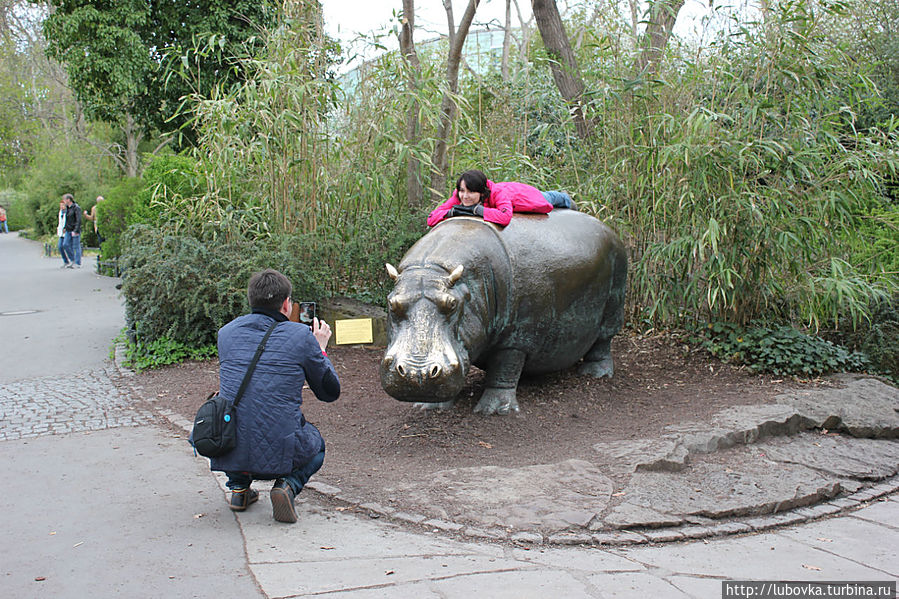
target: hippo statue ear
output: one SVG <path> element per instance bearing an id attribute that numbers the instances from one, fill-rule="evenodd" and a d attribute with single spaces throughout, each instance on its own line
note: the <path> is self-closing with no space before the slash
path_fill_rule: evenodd
<path id="1" fill-rule="evenodd" d="M 454 285 L 461 277 L 464 269 L 463 265 L 459 264 L 450 274 L 448 280 L 450 286 Z"/>
<path id="2" fill-rule="evenodd" d="M 399 275 L 395 267 L 389 263 L 385 264 L 388 274 L 392 280 L 396 281 L 397 280 Z"/>

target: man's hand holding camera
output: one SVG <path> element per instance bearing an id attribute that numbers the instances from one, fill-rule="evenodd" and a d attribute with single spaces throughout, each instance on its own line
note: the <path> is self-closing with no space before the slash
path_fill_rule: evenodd
<path id="1" fill-rule="evenodd" d="M 332 335 L 332 331 L 328 323 L 315 317 L 313 320 L 312 332 L 319 344 L 323 352 L 325 352 L 329 341 Z"/>

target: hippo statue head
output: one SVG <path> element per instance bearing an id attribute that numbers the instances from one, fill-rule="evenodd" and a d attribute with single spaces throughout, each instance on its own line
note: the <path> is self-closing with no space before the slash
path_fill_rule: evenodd
<path id="1" fill-rule="evenodd" d="M 383 389 L 392 397 L 404 401 L 431 403 L 445 402 L 456 396 L 462 388 L 470 365 L 468 353 L 460 338 L 460 328 L 469 293 L 466 284 L 459 283 L 464 267 L 459 265 L 449 273 L 437 266 L 414 266 L 405 268 L 401 274 L 391 265 L 387 264 L 387 271 L 396 284 L 388 299 L 388 318 L 387 322 L 388 346 L 380 366 L 380 375 Z"/>

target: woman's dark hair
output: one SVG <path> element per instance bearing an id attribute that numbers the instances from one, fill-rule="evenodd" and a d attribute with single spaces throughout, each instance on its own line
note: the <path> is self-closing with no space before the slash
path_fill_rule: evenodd
<path id="1" fill-rule="evenodd" d="M 278 311 L 286 298 L 290 296 L 292 289 L 289 279 L 281 273 L 273 269 L 267 269 L 252 275 L 248 285 L 248 302 L 251 308 L 263 308 Z"/>
<path id="2" fill-rule="evenodd" d="M 459 177 L 456 184 L 456 192 L 460 191 L 460 183 L 464 180 L 468 190 L 479 193 L 482 201 L 490 196 L 490 190 L 487 185 L 487 176 L 480 170 L 473 169 L 463 172 Z"/>

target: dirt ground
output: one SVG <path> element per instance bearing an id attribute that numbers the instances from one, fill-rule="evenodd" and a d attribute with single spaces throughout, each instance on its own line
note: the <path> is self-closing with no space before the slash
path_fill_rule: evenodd
<path id="1" fill-rule="evenodd" d="M 327 444 L 326 463 L 316 478 L 365 501 L 384 501 L 396 485 L 429 477 L 434 472 L 451 468 L 488 465 L 515 467 L 574 459 L 596 462 L 595 442 L 657 437 L 666 425 L 704 419 L 728 406 L 769 403 L 781 392 L 803 386 L 828 384 L 822 381 L 802 381 L 759 375 L 715 361 L 699 350 L 691 349 L 669 336 L 623 333 L 613 340 L 614 378 L 598 380 L 576 374 L 574 369 L 519 382 L 518 398 L 521 411 L 517 415 L 484 417 L 471 412 L 483 388 L 483 372 L 474 368 L 453 409 L 425 411 L 387 396 L 380 386 L 378 367 L 384 348 L 332 346 L 328 351 L 343 385 L 340 399 L 332 405 L 317 401 L 308 389 L 304 391 L 304 414 L 321 429 Z M 142 387 L 141 393 L 157 408 L 170 409 L 191 421 L 199 404 L 218 386 L 217 361 L 192 362 L 138 374 L 136 383 Z"/>

